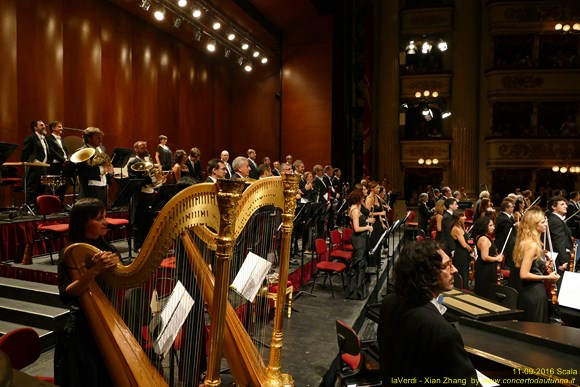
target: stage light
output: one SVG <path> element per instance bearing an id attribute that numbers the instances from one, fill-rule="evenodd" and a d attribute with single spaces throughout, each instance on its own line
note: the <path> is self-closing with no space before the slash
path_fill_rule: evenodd
<path id="1" fill-rule="evenodd" d="M 425 54 L 429 53 L 431 51 L 432 47 L 432 45 L 428 42 L 427 41 L 423 43 L 422 48 L 422 53 Z"/>
<path id="2" fill-rule="evenodd" d="M 182 18 L 176 16 L 174 20 L 174 23 L 173 24 L 174 28 L 179 28 L 181 26 L 183 19 L 180 19 Z"/>
<path id="3" fill-rule="evenodd" d="M 439 92 L 435 91 L 431 94 L 433 98 L 437 98 L 438 97 L 438 93 Z"/>
<path id="4" fill-rule="evenodd" d="M 243 64 L 244 60 L 244 58 L 240 56 L 237 61 L 238 65 L 242 66 L 241 65 Z"/>
<path id="5" fill-rule="evenodd" d="M 423 158 L 419 158 L 418 160 L 418 164 L 422 164 L 421 165 L 425 163 L 425 160 Z"/>
<path id="6" fill-rule="evenodd" d="M 213 39 L 211 39 L 206 46 L 208 51 L 213 52 L 216 50 L 216 41 Z"/>
<path id="7" fill-rule="evenodd" d="M 235 31 L 231 30 L 232 31 L 229 31 L 227 35 L 227 39 L 230 41 L 233 41 L 236 37 Z"/>
<path id="8" fill-rule="evenodd" d="M 255 58 L 259 57 L 260 55 L 260 53 L 258 49 L 254 49 L 253 56 Z"/>
<path id="9" fill-rule="evenodd" d="M 212 28 L 215 30 L 219 30 L 221 27 L 221 22 L 217 20 L 212 24 Z"/>
<path id="10" fill-rule="evenodd" d="M 252 65 L 250 61 L 249 60 L 247 61 L 246 62 L 244 66 L 244 70 L 247 72 L 251 72 L 252 70 Z"/>
<path id="11" fill-rule="evenodd" d="M 164 8 L 162 7 L 155 10 L 154 15 L 155 19 L 159 21 L 163 21 L 165 17 L 165 12 L 166 12 Z"/>
<path id="12" fill-rule="evenodd" d="M 443 52 L 447 50 L 448 48 L 447 44 L 444 40 L 440 40 L 437 46 L 440 51 Z"/>
<path id="13" fill-rule="evenodd" d="M 571 28 L 569 24 L 565 24 L 562 28 L 562 29 L 564 32 L 568 32 L 570 29 Z"/>
<path id="14" fill-rule="evenodd" d="M 201 41 L 202 33 L 201 29 L 197 28 L 194 34 L 194 37 L 196 41 Z"/>
<path id="15" fill-rule="evenodd" d="M 241 45 L 241 48 L 244 50 L 248 50 L 249 48 L 249 43 L 247 41 L 243 41 Z"/>
<path id="16" fill-rule="evenodd" d="M 228 48 L 227 47 L 224 51 L 224 56 L 225 58 L 229 58 L 230 54 L 231 54 L 231 50 Z"/>
<path id="17" fill-rule="evenodd" d="M 422 95 L 422 93 L 418 91 L 418 92 L 415 93 L 415 97 L 418 98 L 420 98 Z"/>
<path id="18" fill-rule="evenodd" d="M 187 4 L 187 0 L 178 0 L 178 5 L 181 7 L 185 7 Z"/>
<path id="19" fill-rule="evenodd" d="M 562 30 L 562 26 L 563 27 L 561 23 L 557 23 L 555 26 L 555 30 L 558 31 Z"/>
<path id="20" fill-rule="evenodd" d="M 148 11 L 150 9 L 151 5 L 151 0 L 142 0 L 139 6 L 146 11 Z"/>
<path id="21" fill-rule="evenodd" d="M 268 58 L 266 57 L 262 57 L 261 59 L 261 63 L 264 64 L 266 64 L 268 62 Z"/>
<path id="22" fill-rule="evenodd" d="M 416 47 L 414 43 L 415 42 L 411 40 L 409 43 L 409 45 L 407 47 L 407 54 L 411 54 L 411 55 L 416 53 Z"/>
<path id="23" fill-rule="evenodd" d="M 442 111 L 441 118 L 444 119 L 452 115 L 451 112 L 447 111 L 444 111 L 443 113 Z"/>
<path id="24" fill-rule="evenodd" d="M 202 14 L 202 12 L 200 8 L 198 7 L 194 7 L 192 10 L 192 16 L 195 18 L 200 18 Z"/>

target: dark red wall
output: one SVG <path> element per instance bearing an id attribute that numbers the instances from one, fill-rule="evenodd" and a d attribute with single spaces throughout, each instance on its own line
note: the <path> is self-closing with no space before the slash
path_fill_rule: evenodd
<path id="1" fill-rule="evenodd" d="M 199 147 L 206 162 L 226 147 L 233 156 L 244 153 L 248 147 L 255 148 L 261 156 L 277 154 L 279 145 L 279 107 L 273 96 L 279 91 L 279 70 L 275 64 L 259 67 L 249 74 L 232 62 L 225 61 L 220 55 L 213 58 L 180 41 L 149 23 L 107 1 L 99 0 L 56 0 L 48 1 L 26 0 L 5 0 L 0 3 L 0 54 L 2 58 L 0 76 L 0 141 L 19 143 L 30 133 L 29 124 L 32 119 L 62 120 L 65 127 L 84 129 L 89 126 L 99 126 L 105 133 L 104 145 L 110 150 L 116 147 L 131 147 L 136 140 L 148 140 L 150 152 L 155 150 L 158 134 L 167 134 L 171 149 Z M 19 147 L 10 160 L 19 160 Z M 78 134 L 65 131 L 65 136 Z"/>

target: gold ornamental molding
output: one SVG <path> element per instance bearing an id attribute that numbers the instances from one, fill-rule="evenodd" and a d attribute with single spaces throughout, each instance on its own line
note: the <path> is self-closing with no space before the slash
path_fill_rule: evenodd
<path id="1" fill-rule="evenodd" d="M 450 163 L 450 148 L 451 140 L 447 139 L 432 139 L 430 140 L 406 140 L 400 141 L 401 145 L 401 164 L 405 167 L 424 168 L 428 166 L 418 164 L 418 159 L 423 158 L 438 159 L 439 163 L 430 167 L 441 168 Z"/>
<path id="2" fill-rule="evenodd" d="M 450 95 L 450 91 L 452 74 L 446 73 L 442 74 L 418 75 L 405 75 L 401 76 L 401 96 L 405 98 L 414 98 L 417 91 L 423 92 L 424 90 L 437 91 L 440 97 L 446 97 Z"/>
<path id="3" fill-rule="evenodd" d="M 536 69 L 530 70 L 521 69 L 519 70 L 499 70 L 489 71 L 486 75 L 488 86 L 488 97 L 492 99 L 503 96 L 529 98 L 537 100 L 539 95 L 544 99 L 550 99 L 555 96 L 561 100 L 572 99 L 576 99 L 580 97 L 580 88 L 577 87 L 580 82 L 580 70 L 576 69 L 540 70 Z"/>
<path id="4" fill-rule="evenodd" d="M 556 0 L 552 1 L 548 1 L 529 3 L 524 3 L 515 1 L 509 2 L 493 2 L 489 4 L 490 26 L 490 34 L 500 34 L 508 32 L 526 32 L 537 33 L 543 31 L 548 31 L 553 32 L 555 20 L 556 21 L 566 15 L 571 18 L 578 18 L 580 15 L 580 5 L 566 0 Z"/>
<path id="5" fill-rule="evenodd" d="M 421 35 L 438 33 L 451 32 L 453 25 L 453 7 L 436 7 L 432 8 L 408 9 L 401 11 L 401 23 L 402 27 L 401 31 L 401 35 Z"/>
<path id="6" fill-rule="evenodd" d="M 572 164 L 580 164 L 580 138 L 551 138 L 549 139 L 493 139 L 485 140 L 489 148 L 489 153 L 488 166 L 493 168 L 502 167 L 509 167 L 550 168 L 555 164 L 566 162 Z"/>

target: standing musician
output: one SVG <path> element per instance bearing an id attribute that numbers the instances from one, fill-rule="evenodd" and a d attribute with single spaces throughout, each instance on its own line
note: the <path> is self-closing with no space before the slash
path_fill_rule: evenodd
<path id="1" fill-rule="evenodd" d="M 493 221 L 488 217 L 478 218 L 474 225 L 472 232 L 475 238 L 478 258 L 475 263 L 475 286 L 474 290 L 476 294 L 490 299 L 489 289 L 491 284 L 497 283 L 501 272 L 501 264 L 503 260 L 503 256 L 499 254 L 491 236 L 492 236 L 495 229 Z"/>
<path id="2" fill-rule="evenodd" d="M 505 257 L 507 265 L 509 266 L 510 272 L 514 272 L 513 250 L 514 250 L 517 233 L 517 229 L 518 225 L 515 220 L 513 214 L 515 207 L 515 203 L 511 199 L 507 198 L 502 201 L 500 206 L 501 212 L 497 217 L 496 222 L 495 234 L 496 238 L 496 245 L 501 249 L 505 243 L 505 248 L 503 254 Z M 510 275 L 509 282 L 509 286 L 518 289 L 519 287 L 519 277 Z"/>
<path id="3" fill-rule="evenodd" d="M 149 162 L 149 154 L 146 141 L 137 141 L 134 145 L 134 151 L 136 156 L 129 161 L 127 166 L 129 177 L 133 179 L 140 178 L 144 179 L 140 190 L 134 193 L 131 199 L 132 201 L 131 215 L 134 237 L 134 251 L 139 252 L 152 224 L 151 209 L 154 198 L 154 193 L 153 182 L 149 170 L 145 171 L 136 171 L 131 167 L 138 163 L 145 163 Z"/>
<path id="4" fill-rule="evenodd" d="M 428 232 L 427 226 L 430 218 L 433 213 L 433 211 L 429 209 L 427 204 L 430 196 L 426 193 L 422 193 L 419 195 L 418 208 L 418 225 L 419 229 L 423 231 L 426 236 Z"/>
<path id="5" fill-rule="evenodd" d="M 568 207 L 567 203 L 564 197 L 558 196 L 553 196 L 548 201 L 548 206 L 549 212 L 547 216 L 553 252 L 558 253 L 556 260 L 557 273 L 562 276 L 563 272 L 567 270 L 570 260 L 570 254 L 573 248 L 572 239 L 571 240 L 572 234 L 569 228 L 564 222 Z M 557 284 L 558 288 L 560 287 L 561 283 L 561 277 Z"/>
<path id="6" fill-rule="evenodd" d="M 49 148 L 49 162 L 50 164 L 49 171 L 51 175 L 60 175 L 64 176 L 68 174 L 64 172 L 65 166 L 70 165 L 69 156 L 70 156 L 68 151 L 62 142 L 62 137 L 63 126 L 61 121 L 52 121 L 49 125 L 49 130 L 51 134 L 46 137 Z M 64 206 L 64 199 L 68 184 L 62 184 L 55 192 Z M 64 182 L 67 183 L 66 179 Z"/>
<path id="7" fill-rule="evenodd" d="M 569 194 L 569 198 L 566 216 L 567 220 L 568 218 L 567 224 L 571 231 L 574 238 L 580 238 L 580 192 L 574 191 Z"/>
<path id="8" fill-rule="evenodd" d="M 159 143 L 155 155 L 155 159 L 157 164 L 161 167 L 163 171 L 167 171 L 172 169 L 173 165 L 173 154 L 171 150 L 167 145 L 168 139 L 166 135 L 159 135 Z"/>
<path id="9" fill-rule="evenodd" d="M 540 207 L 532 206 L 528 210 L 520 222 L 514 250 L 514 259 L 516 270 L 515 274 L 519 276 L 522 282 L 518 298 L 518 308 L 525 311 L 523 321 L 549 323 L 549 312 L 544 281 L 556 282 L 560 277 L 557 273 L 553 272 L 546 274 L 548 267 L 552 266 L 552 261 L 545 258 L 544 248 L 540 240 L 540 234 L 546 232 L 548 223 Z"/>
<path id="10" fill-rule="evenodd" d="M 30 124 L 31 134 L 25 138 L 21 155 L 21 161 L 26 162 L 38 162 L 47 163 L 49 160 L 49 148 L 45 137 L 46 133 L 45 123 L 41 120 L 33 120 Z M 41 184 L 41 177 L 46 171 L 44 167 L 23 167 L 28 170 L 25 183 L 27 190 L 25 201 L 27 205 L 36 206 L 36 198 L 44 193 L 44 189 Z"/>
<path id="11" fill-rule="evenodd" d="M 89 127 L 83 131 L 83 138 L 85 145 L 79 149 L 90 148 L 96 149 L 94 155 L 87 161 L 77 164 L 80 187 L 79 198 L 87 198 L 91 197 L 99 199 L 106 205 L 108 196 L 107 174 L 113 174 L 114 172 L 110 157 L 105 153 L 105 149 L 102 143 L 103 132 L 99 128 L 93 127 Z"/>

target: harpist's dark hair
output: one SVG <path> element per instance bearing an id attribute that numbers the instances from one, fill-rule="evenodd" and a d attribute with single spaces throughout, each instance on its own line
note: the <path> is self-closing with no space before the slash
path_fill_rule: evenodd
<path id="1" fill-rule="evenodd" d="M 477 219 L 473 227 L 472 234 L 475 238 L 486 235 L 489 231 L 489 225 L 491 222 L 491 218 L 487 217 L 482 217 Z"/>
<path id="2" fill-rule="evenodd" d="M 78 200 L 71 209 L 70 214 L 68 243 L 74 243 L 81 242 L 86 239 L 84 234 L 85 230 L 85 226 L 89 220 L 96 218 L 105 211 L 105 206 L 101 200 L 94 198 L 84 198 Z"/>
<path id="3" fill-rule="evenodd" d="M 417 241 L 406 245 L 401 252 L 394 268 L 395 291 L 397 295 L 408 298 L 418 305 L 423 305 L 432 299 L 431 289 L 435 287 L 437 283 L 437 278 L 441 271 L 442 258 L 439 252 L 443 247 L 439 242 L 433 241 Z"/>

